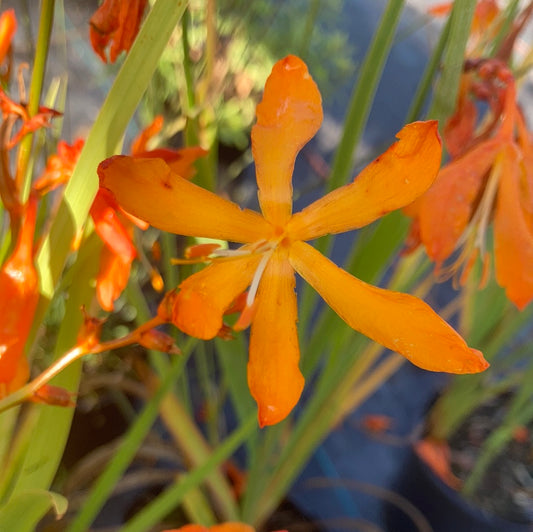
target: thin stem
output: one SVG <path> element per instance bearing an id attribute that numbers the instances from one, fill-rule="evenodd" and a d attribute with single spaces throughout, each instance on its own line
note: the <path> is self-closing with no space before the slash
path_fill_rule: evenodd
<path id="1" fill-rule="evenodd" d="M 164 323 L 159 317 L 155 317 L 122 338 L 116 339 L 90 346 L 86 344 L 77 345 L 66 353 L 45 370 L 36 378 L 24 386 L 0 401 L 0 412 L 4 411 L 26 400 L 31 399 L 34 394 L 44 385 L 74 362 L 87 354 L 97 354 L 106 351 L 129 345 L 138 341 L 143 332 L 145 332 Z"/>
<path id="2" fill-rule="evenodd" d="M 257 424 L 256 414 L 254 413 L 220 444 L 210 457 L 202 464 L 189 473 L 179 478 L 175 484 L 165 490 L 162 494 L 149 504 L 122 528 L 122 532 L 144 532 L 156 524 L 183 500 L 188 491 L 200 485 L 211 472 L 233 454 L 237 448 L 245 442 L 250 435 L 256 430 Z"/>
<path id="3" fill-rule="evenodd" d="M 55 0 L 41 0 L 41 11 L 35 56 L 30 87 L 28 106 L 28 111 L 30 118 L 38 113 L 46 66 L 54 15 Z M 25 200 L 29 192 L 30 176 L 27 172 L 33 140 L 33 134 L 28 134 L 22 140 L 19 146 L 16 179 L 17 188 L 20 192 L 22 201 Z"/>
<path id="4" fill-rule="evenodd" d="M 154 395 L 144 408 L 123 439 L 119 448 L 105 470 L 92 487 L 89 497 L 85 499 L 82 509 L 68 529 L 69 532 L 79 532 L 87 530 L 122 475 L 132 460 L 153 424 L 158 414 L 160 405 L 162 401 L 171 388 L 175 380 L 183 368 L 183 360 L 175 359 Z"/>

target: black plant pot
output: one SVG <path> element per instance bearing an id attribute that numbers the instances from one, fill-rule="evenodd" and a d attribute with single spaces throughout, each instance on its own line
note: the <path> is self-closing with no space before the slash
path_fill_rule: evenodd
<path id="1" fill-rule="evenodd" d="M 423 516 L 434 532 L 533 532 L 533 523 L 529 522 L 525 523 L 512 522 L 483 511 L 467 502 L 460 494 L 445 484 L 419 456 L 412 448 L 392 489 L 396 493 L 409 501 Z M 396 505 L 386 505 L 385 516 L 388 532 L 412 532 L 424 529 Z"/>

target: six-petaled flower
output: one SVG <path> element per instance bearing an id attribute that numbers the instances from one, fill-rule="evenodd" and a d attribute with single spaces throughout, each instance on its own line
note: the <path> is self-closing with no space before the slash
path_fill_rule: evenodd
<path id="1" fill-rule="evenodd" d="M 295 290 L 295 271 L 314 287 L 328 303 L 350 326 L 428 370 L 466 373 L 482 371 L 488 366 L 480 352 L 467 346 L 463 339 L 426 304 L 416 297 L 370 286 L 340 268 L 306 242 L 327 234 L 344 232 L 362 227 L 391 211 L 409 204 L 431 185 L 440 167 L 441 149 L 436 122 L 420 122 L 407 125 L 398 134 L 399 140 L 365 169 L 353 182 L 333 191 L 296 214 L 292 214 L 292 174 L 296 155 L 318 130 L 322 121 L 321 96 L 304 63 L 293 55 L 277 62 L 266 84 L 263 99 L 257 109 L 257 122 L 252 131 L 252 149 L 256 167 L 259 201 L 262 214 L 245 209 L 180 177 L 162 160 L 115 156 L 101 163 L 98 170 L 102 187 L 112 192 L 123 209 L 161 229 L 184 235 L 223 239 L 242 244 L 238 249 L 219 253 L 207 267 L 182 281 L 172 309 L 174 324 L 190 335 L 204 339 L 214 338 L 222 326 L 224 312 L 240 294 L 248 288 L 247 304 L 238 323 L 242 328 L 251 320 L 248 372 L 249 387 L 258 404 L 260 426 L 277 423 L 287 416 L 299 399 L 305 381 L 297 365 L 300 357 L 297 333 L 297 304 Z"/>

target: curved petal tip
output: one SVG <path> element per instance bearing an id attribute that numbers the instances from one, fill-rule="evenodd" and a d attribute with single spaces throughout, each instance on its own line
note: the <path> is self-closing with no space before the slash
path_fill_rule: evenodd
<path id="1" fill-rule="evenodd" d="M 484 357 L 482 352 L 478 350 L 473 348 L 469 348 L 470 353 L 471 357 L 466 357 L 462 360 L 463 364 L 462 368 L 458 371 L 454 373 L 466 374 L 479 373 L 487 369 L 490 365 L 488 361 Z"/>

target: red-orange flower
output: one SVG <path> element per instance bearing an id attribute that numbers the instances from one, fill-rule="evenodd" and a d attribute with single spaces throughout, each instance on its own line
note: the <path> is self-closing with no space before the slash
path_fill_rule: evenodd
<path id="1" fill-rule="evenodd" d="M 30 116 L 25 104 L 15 102 L 0 88 L 0 110 L 4 120 L 10 119 L 13 125 L 20 120 L 20 127 L 5 144 L 6 149 L 11 149 L 19 143 L 24 136 L 37 130 L 44 127 L 49 127 L 51 124 L 51 119 L 61 115 L 61 113 L 53 109 L 41 106 L 35 115 Z"/>
<path id="2" fill-rule="evenodd" d="M 17 23 L 14 10 L 10 9 L 3 12 L 0 16 L 0 65 L 6 57 L 11 46 L 12 40 L 17 28 Z"/>
<path id="3" fill-rule="evenodd" d="M 105 0 L 90 19 L 90 38 L 93 49 L 104 62 L 108 62 L 106 55 L 106 49 L 109 45 L 109 62 L 114 63 L 121 51 L 129 51 L 138 32 L 147 2 L 147 0 Z"/>
<path id="4" fill-rule="evenodd" d="M 33 263 L 33 243 L 37 205 L 35 198 L 31 196 L 26 206 L 22 225 L 14 251 L 0 269 L 0 398 L 5 392 L 13 390 L 12 382 L 16 380 L 18 387 L 25 381 L 28 375 L 27 363 L 24 359 L 24 348 L 33 322 L 33 318 L 39 297 L 37 273 Z"/>
<path id="5" fill-rule="evenodd" d="M 57 153 L 52 155 L 48 158 L 45 170 L 33 184 L 33 189 L 41 195 L 46 194 L 60 185 L 67 183 L 72 174 L 84 144 L 83 139 L 78 139 L 71 145 L 62 140 L 57 143 Z"/>
<path id="6" fill-rule="evenodd" d="M 112 311 L 116 301 L 127 285 L 133 261 L 138 254 L 133 238 L 134 225 L 146 230 L 148 224 L 124 212 L 111 194 L 100 188 L 90 209 L 90 214 L 95 225 L 95 229 L 105 245 L 102 251 L 99 270 L 96 281 L 96 293 L 99 304 L 105 311 Z M 163 127 L 162 117 L 157 116 L 149 126 L 139 133 L 132 143 L 132 155 L 147 158 L 155 157 L 164 159 L 175 172 L 187 179 L 192 178 L 195 172 L 193 163 L 207 152 L 199 147 L 189 147 L 175 150 L 162 148 L 148 151 L 147 143 Z M 72 174 L 84 144 L 83 139 L 77 139 L 71 146 L 63 141 L 58 142 L 57 153 L 49 157 L 45 170 L 33 185 L 33 190 L 42 195 L 67 182 Z"/>
<path id="7" fill-rule="evenodd" d="M 315 134 L 323 120 L 320 94 L 304 63 L 296 57 L 289 56 L 275 64 L 267 81 L 262 102 L 257 106 L 257 122 L 252 131 L 252 149 L 255 161 L 261 214 L 245 209 L 179 177 L 161 160 L 115 156 L 101 163 L 98 170 L 102 186 L 113 193 L 123 208 L 160 229 L 186 235 L 224 239 L 243 244 L 238 250 L 214 252 L 219 258 L 204 269 L 183 281 L 174 300 L 172 320 L 183 332 L 204 339 L 214 338 L 222 326 L 224 311 L 249 286 L 246 309 L 251 319 L 250 354 L 248 366 L 248 381 L 251 392 L 258 404 L 260 426 L 274 424 L 285 418 L 299 399 L 305 381 L 298 367 L 297 304 L 295 290 L 295 271 L 314 287 L 337 313 L 352 327 L 387 347 L 400 353 L 424 369 L 461 373 L 478 372 L 488 367 L 480 352 L 469 348 L 461 337 L 427 305 L 415 297 L 370 286 L 347 273 L 305 242 L 330 233 L 338 233 L 362 227 L 391 211 L 409 204 L 432 184 L 440 165 L 441 149 L 436 122 L 418 122 L 406 126 L 398 134 L 399 140 L 369 166 L 351 183 L 328 194 L 298 213 L 292 215 L 292 171 L 297 153 Z"/>
<path id="8" fill-rule="evenodd" d="M 499 284 L 505 288 L 508 298 L 521 310 L 533 299 L 533 225 L 531 217 L 533 212 L 533 148 L 520 111 L 517 106 L 514 78 L 506 67 L 498 62 L 488 62 L 480 73 L 497 77 L 494 97 L 500 103 L 494 107 L 500 110 L 489 133 L 475 138 L 468 150 L 442 168 L 433 186 L 409 208 L 410 214 L 414 216 L 416 231 L 430 258 L 436 262 L 437 270 L 459 248 L 459 255 L 449 268 L 443 269 L 453 274 L 463 267 L 462 282 L 466 279 L 477 256 L 481 256 L 488 265 L 487 236 L 489 225 L 494 222 L 494 247 L 496 278 Z"/>

